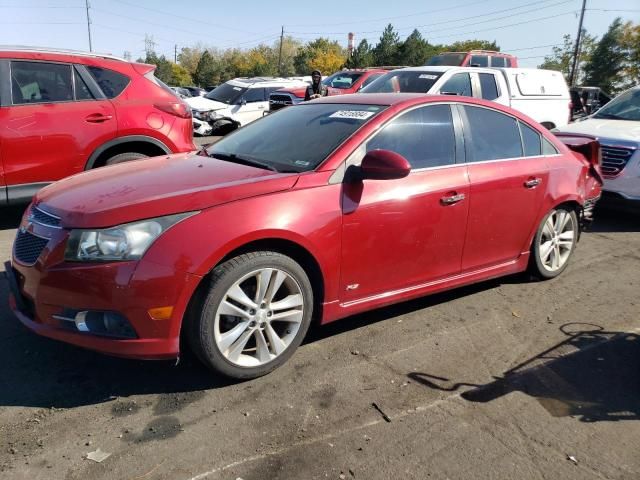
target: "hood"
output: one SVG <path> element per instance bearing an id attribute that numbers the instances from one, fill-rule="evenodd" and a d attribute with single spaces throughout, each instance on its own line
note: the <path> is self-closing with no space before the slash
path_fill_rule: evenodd
<path id="1" fill-rule="evenodd" d="M 622 140 L 636 142 L 640 142 L 640 121 L 635 121 L 590 118 L 583 121 L 570 124 L 557 129 L 563 132 L 588 134 L 600 139 L 600 138 L 616 140 Z"/>
<path id="2" fill-rule="evenodd" d="M 45 205 L 47 211 L 61 217 L 63 226 L 77 228 L 94 228 L 107 227 L 143 219 L 203 209 L 228 202 L 290 189 L 295 185 L 298 175 L 289 173 L 282 174 L 254 167 L 236 164 L 190 153 L 158 157 L 105 167 L 71 176 L 44 188 L 35 197 L 35 203 Z"/>
<path id="3" fill-rule="evenodd" d="M 230 105 L 220 102 L 209 99 L 202 96 L 192 97 L 183 100 L 194 110 L 202 111 L 219 110 L 224 109 L 230 107 Z"/>

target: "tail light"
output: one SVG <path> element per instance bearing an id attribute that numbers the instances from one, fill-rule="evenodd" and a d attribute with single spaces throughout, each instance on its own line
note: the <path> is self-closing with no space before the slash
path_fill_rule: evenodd
<path id="1" fill-rule="evenodd" d="M 191 118 L 192 114 L 191 110 L 185 103 L 181 102 L 164 102 L 160 103 L 155 103 L 154 107 L 166 113 L 182 118 Z"/>

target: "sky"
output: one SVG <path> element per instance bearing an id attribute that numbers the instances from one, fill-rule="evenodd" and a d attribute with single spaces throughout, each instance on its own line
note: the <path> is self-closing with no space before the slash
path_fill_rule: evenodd
<path id="1" fill-rule="evenodd" d="M 135 59 L 145 54 L 145 35 L 152 36 L 157 52 L 173 60 L 174 50 L 200 43 L 219 48 L 249 48 L 260 43 L 272 44 L 278 41 L 282 26 L 286 34 L 306 42 L 322 36 L 337 40 L 346 47 L 348 33 L 354 31 L 357 43 L 364 38 L 375 44 L 385 26 L 391 22 L 403 40 L 415 27 L 432 43 L 445 43 L 476 38 L 497 41 L 502 51 L 518 55 L 522 67 L 535 67 L 550 53 L 553 45 L 560 45 L 564 34 L 576 35 L 582 0 L 450 0 L 444 1 L 422 0 L 359 0 L 316 2 L 301 0 L 281 0 L 193 1 L 185 3 L 166 0 L 89 0 L 93 51 L 121 56 L 127 51 Z M 81 50 L 89 50 L 85 0 L 0 0 L 0 44 L 37 46 Z M 601 36 L 616 16 L 640 23 L 640 0 L 587 0 L 584 26 L 592 35 Z"/>

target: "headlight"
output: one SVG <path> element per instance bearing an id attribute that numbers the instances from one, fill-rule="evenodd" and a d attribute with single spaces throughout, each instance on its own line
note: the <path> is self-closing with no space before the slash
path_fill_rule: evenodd
<path id="1" fill-rule="evenodd" d="M 162 233 L 181 220 L 194 214 L 195 212 L 187 213 L 161 217 L 99 230 L 72 230 L 69 236 L 65 253 L 65 261 L 119 261 L 140 259 L 151 245 Z"/>

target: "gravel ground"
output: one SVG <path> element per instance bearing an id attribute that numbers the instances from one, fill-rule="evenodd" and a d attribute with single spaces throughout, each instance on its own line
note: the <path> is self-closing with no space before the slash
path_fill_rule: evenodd
<path id="1" fill-rule="evenodd" d="M 274 479 L 581 479 L 637 479 L 640 475 L 640 296 L 640 217 L 601 211 L 592 232 L 583 235 L 569 269 L 557 279 L 539 283 L 522 276 L 499 279 L 352 317 L 314 330 L 288 364 L 267 377 L 238 384 L 215 377 L 188 356 L 177 365 L 167 362 L 138 362 L 111 358 L 32 335 L 15 320 L 6 306 L 0 309 L 0 477 L 8 479 L 127 479 L 131 480 Z M 4 209 L 0 221 L 0 260 L 7 260 L 20 212 Z M 112 454 L 100 464 L 84 458 L 96 448 Z M 0 278 L 0 305 L 7 305 L 7 282 Z"/>

